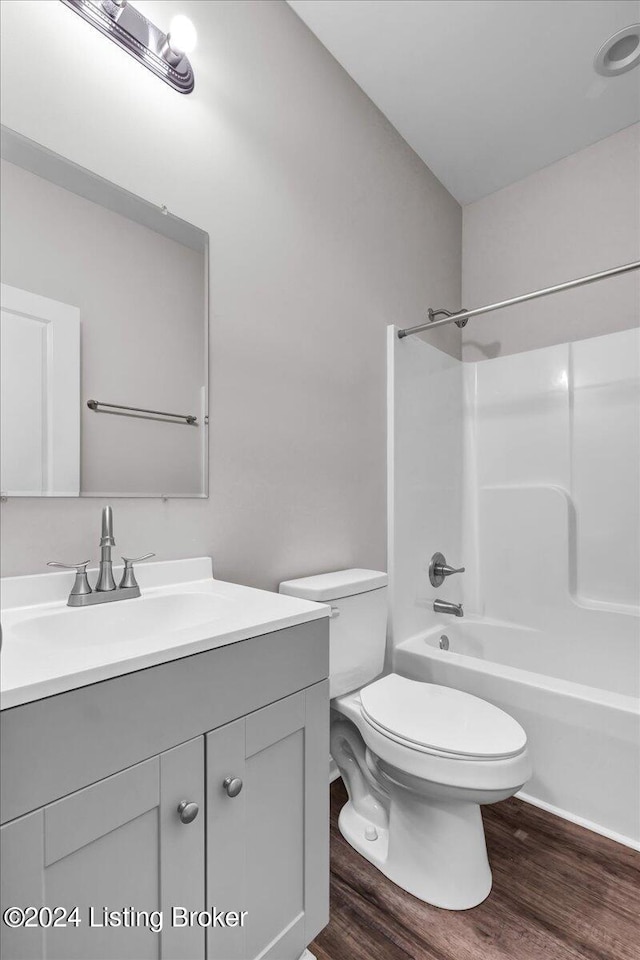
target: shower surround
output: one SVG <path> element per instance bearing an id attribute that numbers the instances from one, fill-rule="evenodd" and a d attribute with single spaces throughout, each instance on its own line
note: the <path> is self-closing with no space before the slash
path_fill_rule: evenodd
<path id="1" fill-rule="evenodd" d="M 518 719 L 529 733 L 535 772 L 522 797 L 632 846 L 640 846 L 640 829 L 637 799 L 640 789 L 640 546 L 640 332 L 636 329 L 473 363 L 461 363 L 416 338 L 398 341 L 395 328 L 389 328 L 389 533 L 392 657 L 395 670 L 413 677 L 458 687 L 498 704 Z M 466 571 L 435 590 L 426 575 L 430 558 L 439 549 L 454 566 L 465 564 Z M 435 597 L 464 603 L 463 621 L 432 612 Z M 439 649 L 442 633 L 449 638 L 449 650 Z"/>

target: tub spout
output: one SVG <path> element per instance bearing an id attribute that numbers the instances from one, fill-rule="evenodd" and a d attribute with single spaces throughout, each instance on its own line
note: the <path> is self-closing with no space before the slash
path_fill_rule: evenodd
<path id="1" fill-rule="evenodd" d="M 456 616 L 457 617 L 463 617 L 464 615 L 462 604 L 458 604 L 444 600 L 436 599 L 433 604 L 433 611 L 439 613 L 444 613 Z"/>

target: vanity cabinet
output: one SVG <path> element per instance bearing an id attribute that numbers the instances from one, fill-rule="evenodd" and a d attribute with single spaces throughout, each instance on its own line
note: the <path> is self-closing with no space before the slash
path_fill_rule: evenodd
<path id="1" fill-rule="evenodd" d="M 327 621 L 314 621 L 3 711 L 0 727 L 2 738 L 2 907 L 78 907 L 80 926 L 12 930 L 1 922 L 1 954 L 7 960 L 99 960 L 162 958 L 171 960 L 296 960 L 328 920 L 328 631 Z M 91 906 L 95 925 L 103 922 L 102 907 L 123 915 L 128 907 L 140 911 L 162 911 L 162 932 L 151 932 L 149 925 L 89 927 Z M 219 918 L 213 925 L 172 926 L 173 907 L 203 912 L 203 924 Z"/>
<path id="2" fill-rule="evenodd" d="M 325 897 L 329 866 L 325 832 L 328 777 L 325 731 L 327 696 L 326 684 L 316 685 L 206 735 L 207 801 L 207 904 L 247 910 L 246 924 L 241 928 L 210 927 L 207 932 L 207 957 L 211 960 L 244 960 L 251 957 L 272 960 L 300 956 L 309 941 L 307 930 L 323 928 L 327 920 Z"/>
<path id="3" fill-rule="evenodd" d="M 204 807 L 203 738 L 198 738 L 107 778 L 2 827 L 0 835 L 3 861 L 2 906 L 64 907 L 67 912 L 77 907 L 78 926 L 65 917 L 66 925 L 12 930 L 3 923 L 2 956 L 10 960 L 45 957 L 49 960 L 82 960 L 125 957 L 140 960 L 201 958 L 204 954 L 203 932 L 198 928 L 178 929 L 165 924 L 160 935 L 150 932 L 146 925 L 128 927 L 104 925 L 103 906 L 119 913 L 128 906 L 170 915 L 171 906 L 181 904 L 204 909 L 204 816 L 200 816 L 185 826 L 175 812 L 184 797 Z"/>

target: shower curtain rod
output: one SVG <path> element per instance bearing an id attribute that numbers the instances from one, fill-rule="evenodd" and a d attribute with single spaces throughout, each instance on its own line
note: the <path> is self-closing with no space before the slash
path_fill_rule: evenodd
<path id="1" fill-rule="evenodd" d="M 449 315 L 442 319 L 429 321 L 398 331 L 398 338 L 402 339 L 410 335 L 437 328 L 451 323 L 463 321 L 490 312 L 562 291 L 588 284 L 635 270 L 640 269 L 640 261 L 634 261 L 602 272 L 583 277 L 506 300 L 470 310 L 465 310 Z"/>

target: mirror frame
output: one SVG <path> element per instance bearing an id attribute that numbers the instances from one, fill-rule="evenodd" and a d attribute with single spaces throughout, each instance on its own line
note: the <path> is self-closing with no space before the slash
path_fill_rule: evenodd
<path id="1" fill-rule="evenodd" d="M 200 228 L 170 213 L 166 207 L 154 204 L 60 155 L 4 125 L 0 125 L 0 158 L 66 190 L 150 229 L 176 242 L 202 252 L 204 256 L 204 361 L 203 380 L 205 391 L 202 428 L 205 432 L 203 442 L 202 493 L 194 494 L 136 494 L 100 492 L 80 492 L 78 496 L 58 495 L 2 494 L 1 499 L 53 500 L 106 499 L 207 499 L 209 494 L 209 426 L 210 368 L 209 349 L 210 329 L 209 274 L 209 234 Z"/>

